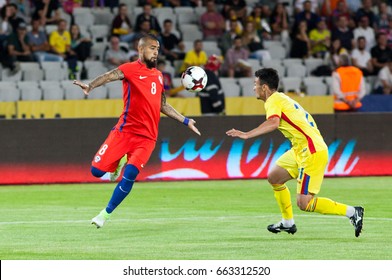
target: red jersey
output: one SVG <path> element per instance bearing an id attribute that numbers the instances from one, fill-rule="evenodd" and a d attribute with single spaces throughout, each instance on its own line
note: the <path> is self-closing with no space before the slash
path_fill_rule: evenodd
<path id="1" fill-rule="evenodd" d="M 123 64 L 118 67 L 124 74 L 123 85 L 123 96 L 124 106 L 123 111 L 115 128 L 120 131 L 125 132 L 131 132 L 135 134 L 143 136 L 156 141 L 158 133 L 158 127 L 160 119 L 161 100 L 164 89 L 162 73 L 155 68 L 151 69 L 147 68 L 139 59 L 137 61 Z"/>

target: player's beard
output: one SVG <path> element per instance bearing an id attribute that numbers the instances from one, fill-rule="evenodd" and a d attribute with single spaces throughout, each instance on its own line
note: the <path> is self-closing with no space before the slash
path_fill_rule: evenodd
<path id="1" fill-rule="evenodd" d="M 144 61 L 145 59 L 145 63 L 147 67 L 147 68 L 151 69 L 152 68 L 156 68 L 157 66 L 157 59 L 152 58 L 150 59 L 146 59 L 145 57 Z"/>

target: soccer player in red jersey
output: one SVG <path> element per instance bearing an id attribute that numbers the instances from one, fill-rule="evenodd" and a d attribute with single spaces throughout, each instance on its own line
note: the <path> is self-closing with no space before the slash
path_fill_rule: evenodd
<path id="1" fill-rule="evenodd" d="M 98 228 L 102 227 L 114 210 L 130 192 L 137 175 L 147 162 L 154 148 L 156 143 L 161 112 L 169 117 L 181 122 L 194 132 L 200 136 L 199 130 L 195 126 L 195 120 L 186 118 L 166 102 L 162 73 L 156 69 L 158 57 L 159 43 L 156 37 L 150 34 L 145 34 L 140 38 L 138 46 L 139 60 L 123 64 L 112 70 L 97 77 L 87 84 L 75 80 L 74 84 L 80 87 L 87 96 L 95 88 L 114 81 L 122 80 L 123 86 L 123 96 L 124 106 L 123 111 L 117 123 L 94 157 L 91 170 L 92 174 L 97 177 L 101 177 L 109 171 L 111 180 L 116 180 L 125 164 L 123 176 L 117 185 L 107 206 L 97 216 L 92 219 L 92 223 Z M 121 160 L 126 155 L 127 160 Z"/>

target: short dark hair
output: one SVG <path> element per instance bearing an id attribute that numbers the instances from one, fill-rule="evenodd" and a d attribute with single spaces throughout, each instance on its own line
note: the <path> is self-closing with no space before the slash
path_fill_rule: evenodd
<path id="1" fill-rule="evenodd" d="M 170 19 L 165 19 L 164 22 L 164 24 L 168 23 L 172 23 L 174 22 Z"/>
<path id="2" fill-rule="evenodd" d="M 279 76 L 277 70 L 276 70 L 272 68 L 264 68 L 257 70 L 255 73 L 255 77 L 259 79 L 260 83 L 261 84 L 265 84 L 272 90 L 277 90 L 279 85 Z"/>

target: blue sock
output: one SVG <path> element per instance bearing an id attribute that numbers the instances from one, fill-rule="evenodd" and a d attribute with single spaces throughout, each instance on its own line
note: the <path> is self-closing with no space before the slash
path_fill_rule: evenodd
<path id="1" fill-rule="evenodd" d="M 107 172 L 103 171 L 102 171 L 98 169 L 97 168 L 92 166 L 91 168 L 91 172 L 93 176 L 97 177 L 101 177 Z"/>
<path id="2" fill-rule="evenodd" d="M 106 208 L 106 212 L 110 214 L 111 213 L 116 209 L 116 208 L 124 199 L 130 192 L 132 188 L 134 182 L 139 172 L 135 165 L 129 164 L 125 166 L 123 177 L 121 181 L 119 182 L 114 190 L 111 198 Z"/>

